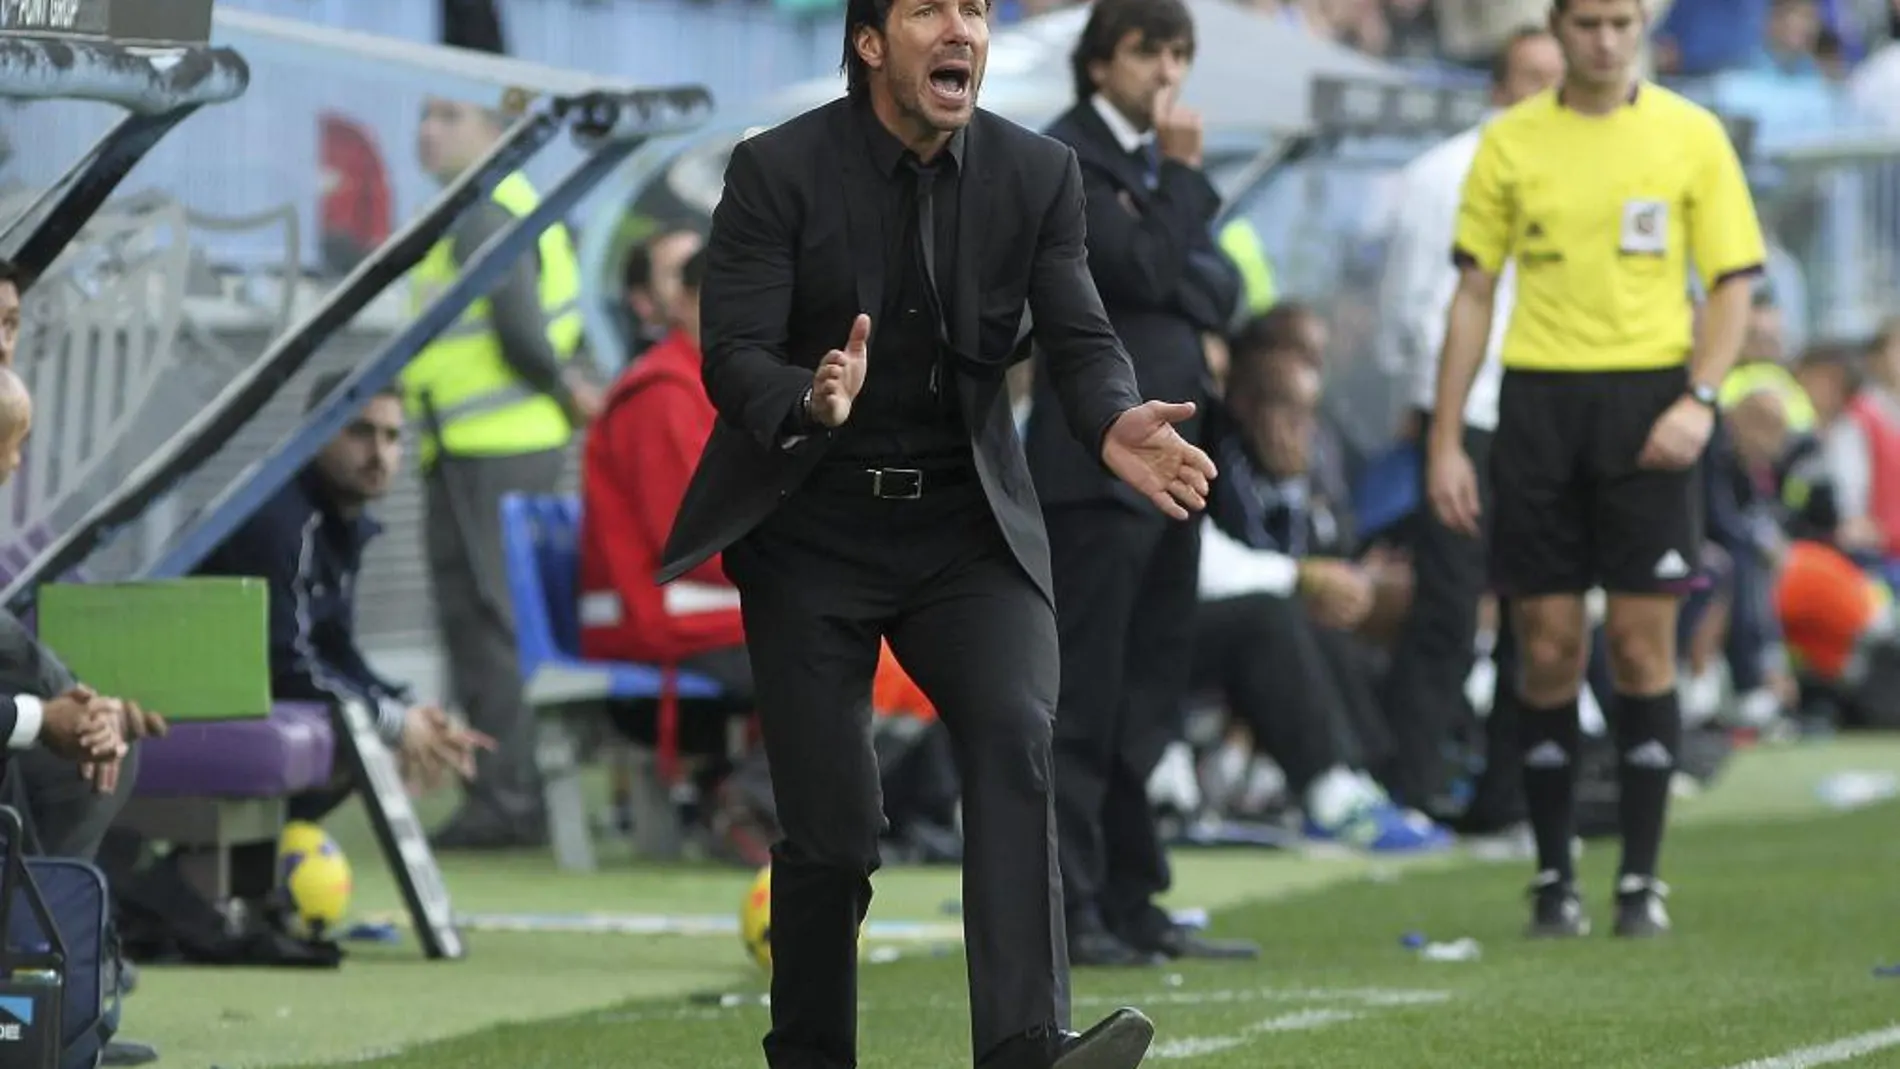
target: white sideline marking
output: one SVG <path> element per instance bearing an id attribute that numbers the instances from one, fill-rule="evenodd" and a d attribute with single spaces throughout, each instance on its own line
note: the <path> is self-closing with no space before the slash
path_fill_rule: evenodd
<path id="1" fill-rule="evenodd" d="M 1286 1014 L 1259 1021 L 1237 1034 L 1212 1037 L 1186 1037 L 1161 1041 L 1151 1049 L 1149 1057 L 1158 1060 L 1177 1060 L 1202 1057 L 1243 1046 L 1257 1036 L 1272 1033 L 1312 1029 L 1359 1019 L 1360 1013 L 1326 1009 L 1315 1009 Z"/>
<path id="2" fill-rule="evenodd" d="M 1875 1052 L 1900 1045 L 1900 1025 L 1843 1038 L 1826 1044 L 1799 1049 L 1729 1067 L 1729 1069 L 1805 1069 L 1854 1060 Z"/>
<path id="3" fill-rule="evenodd" d="M 1372 988 L 1268 988 L 1157 992 L 1114 996 L 1085 996 L 1072 999 L 1072 1006 L 1081 1007 L 1107 1005 L 1165 1005 L 1188 1006 L 1257 1002 L 1357 1002 L 1369 1007 L 1389 1007 L 1439 1004 L 1450 1000 L 1452 993 L 1440 990 Z"/>

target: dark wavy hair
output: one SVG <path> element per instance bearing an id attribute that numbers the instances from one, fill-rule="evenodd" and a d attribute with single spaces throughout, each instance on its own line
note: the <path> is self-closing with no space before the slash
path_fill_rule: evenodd
<path id="1" fill-rule="evenodd" d="M 847 0 L 841 67 L 846 76 L 849 96 L 855 100 L 865 100 L 869 91 L 869 69 L 855 47 L 855 38 L 859 30 L 867 26 L 882 33 L 887 27 L 894 0 Z"/>
<path id="2" fill-rule="evenodd" d="M 1139 33 L 1143 42 L 1185 41 L 1191 53 L 1195 48 L 1194 25 L 1192 16 L 1183 0 L 1095 0 L 1089 19 L 1072 54 L 1071 63 L 1077 101 L 1086 100 L 1097 91 L 1090 72 L 1093 63 L 1112 61 L 1117 45 L 1131 32 Z"/>

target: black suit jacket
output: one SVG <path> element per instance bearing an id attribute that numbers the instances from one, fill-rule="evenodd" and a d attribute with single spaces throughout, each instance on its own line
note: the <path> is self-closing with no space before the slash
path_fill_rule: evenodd
<path id="1" fill-rule="evenodd" d="M 1049 135 L 1073 147 L 1079 161 L 1087 205 L 1089 266 L 1112 324 L 1131 355 L 1143 397 L 1170 401 L 1205 400 L 1207 372 L 1200 333 L 1224 332 L 1242 293 L 1239 271 L 1215 246 L 1210 227 L 1219 207 L 1220 196 L 1202 172 L 1171 161 L 1161 163 L 1157 188 L 1147 188 L 1143 165 L 1128 154 L 1092 104 L 1084 100 L 1051 125 Z M 1026 439 L 1030 465 L 1040 498 L 1046 506 L 1116 499 L 1135 508 L 1153 508 L 1141 496 L 1111 477 L 1066 435 L 1050 410 L 1057 396 L 1039 367 Z M 1179 428 L 1191 441 L 1197 437 L 1198 419 Z"/>
<path id="2" fill-rule="evenodd" d="M 874 316 L 869 359 L 878 360 L 877 314 L 883 303 L 885 237 L 875 209 L 847 195 L 856 181 L 874 179 L 852 102 L 841 99 L 738 143 L 727 166 L 723 196 L 714 213 L 701 296 L 703 379 L 719 416 L 670 534 L 659 582 L 671 581 L 750 532 L 797 488 L 828 448 L 823 433 L 785 449 L 781 436 L 825 352 L 843 345 L 859 312 Z M 959 397 L 982 487 L 1011 549 L 1052 602 L 1046 534 L 1003 382 L 1027 304 L 1033 311 L 1035 339 L 1046 352 L 1046 374 L 1071 434 L 1099 459 L 1099 442 L 1117 415 L 1141 401 L 1131 363 L 1109 323 L 1088 271 L 1083 186 L 1073 153 L 1061 144 L 979 109 L 964 134 L 955 277 L 941 278 L 956 318 L 948 327 Z"/>

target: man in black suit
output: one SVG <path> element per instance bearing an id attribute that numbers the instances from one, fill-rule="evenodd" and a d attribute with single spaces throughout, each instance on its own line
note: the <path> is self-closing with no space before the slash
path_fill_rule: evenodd
<path id="1" fill-rule="evenodd" d="M 1049 532 L 1060 633 L 1061 681 L 1054 745 L 1061 864 L 1072 961 L 1081 965 L 1134 965 L 1181 957 L 1254 957 L 1253 944 L 1208 940 L 1173 922 L 1154 900 L 1171 882 L 1145 783 L 1166 746 L 1181 735 L 1181 708 L 1193 663 L 1191 620 L 1197 600 L 1199 524 L 1158 515 L 1115 482 L 1062 428 L 1051 381 L 1039 375 L 1026 435 L 1029 461 Z M 1217 251 L 1210 230 L 1220 197 L 1201 170 L 1202 134 L 1199 117 L 1176 102 L 1195 48 L 1193 20 L 1182 0 L 1097 0 L 1072 57 L 1078 101 L 1048 132 L 1076 150 L 1086 201 L 1088 264 L 1116 332 L 1128 346 L 1145 397 L 1202 396 L 1208 372 L 1203 337 L 1221 332 L 1240 303 L 1239 271 Z M 1198 418 L 1179 428 L 1189 438 L 1198 434 Z"/>
<path id="2" fill-rule="evenodd" d="M 783 836 L 773 849 L 772 1028 L 763 1045 L 774 1069 L 856 1065 L 856 943 L 872 892 L 881 813 L 868 698 L 883 636 L 951 730 L 964 791 L 966 928 L 974 1055 L 985 1069 L 1125 1069 L 1141 1061 L 1153 1028 L 1137 1011 L 1122 1009 L 1080 1037 L 1069 1032 L 1068 963 L 1054 825 L 1050 739 L 1059 669 L 1048 543 L 1003 384 L 1027 302 L 1070 430 L 1157 508 L 1181 518 L 1202 507 L 1213 464 L 1173 430 L 1195 407 L 1143 401 L 1087 271 L 1081 179 L 1068 149 L 974 107 L 988 54 L 988 0 L 849 0 L 844 55 L 851 94 L 737 145 L 709 236 L 702 297 L 703 377 L 719 417 L 674 524 L 660 581 L 667 582 L 717 551 L 739 592 Z"/>

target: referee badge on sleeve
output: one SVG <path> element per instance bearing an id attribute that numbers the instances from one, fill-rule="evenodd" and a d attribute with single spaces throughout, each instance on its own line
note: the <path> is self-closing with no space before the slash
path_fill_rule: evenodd
<path id="1" fill-rule="evenodd" d="M 1624 202 L 1620 241 L 1620 252 L 1627 255 L 1659 256 L 1666 254 L 1668 235 L 1668 205 L 1662 201 L 1632 199 Z"/>

